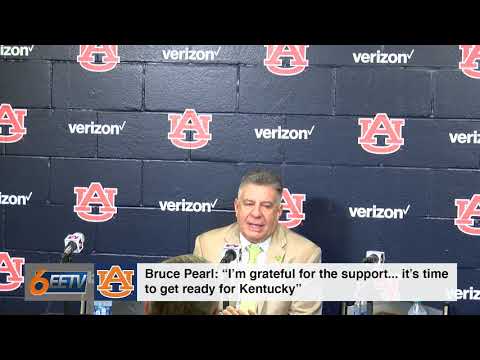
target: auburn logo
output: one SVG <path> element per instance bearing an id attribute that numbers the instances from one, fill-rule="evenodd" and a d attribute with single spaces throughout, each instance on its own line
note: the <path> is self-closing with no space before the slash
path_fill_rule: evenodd
<path id="1" fill-rule="evenodd" d="M 306 51 L 309 46 L 307 45 L 265 45 L 267 52 L 263 63 L 270 72 L 276 75 L 285 76 L 291 76 L 296 75 L 304 71 L 309 64 L 309 62 L 306 56 Z M 283 63 L 284 60 L 290 63 L 286 68 Z"/>
<path id="2" fill-rule="evenodd" d="M 459 47 L 462 53 L 462 60 L 459 64 L 459 69 L 467 76 L 474 79 L 480 79 L 480 72 L 478 69 L 479 65 L 478 62 L 480 59 L 480 45 L 460 45 Z"/>
<path id="3" fill-rule="evenodd" d="M 118 45 L 80 45 L 80 55 L 77 56 L 77 62 L 85 69 L 92 72 L 104 72 L 109 71 L 115 68 L 120 61 L 118 54 Z M 99 62 L 96 61 L 95 55 L 101 55 L 101 61 Z"/>
<path id="4" fill-rule="evenodd" d="M 212 115 L 208 114 L 197 114 L 194 109 L 186 109 L 183 114 L 168 114 L 168 119 L 170 122 L 170 131 L 168 134 L 168 138 L 176 147 L 184 149 L 199 149 L 205 146 L 212 139 L 212 135 L 210 134 L 209 125 L 212 120 Z M 192 140 L 187 140 L 187 131 L 192 131 Z"/>
<path id="5" fill-rule="evenodd" d="M 10 257 L 8 252 L 0 252 L 0 274 L 7 274 L 5 283 L 0 283 L 0 292 L 14 291 L 19 288 L 24 281 L 24 276 L 22 276 L 22 267 L 25 263 L 25 258 L 15 257 Z"/>
<path id="6" fill-rule="evenodd" d="M 20 141 L 27 132 L 27 130 L 24 125 L 24 120 L 27 113 L 27 109 L 13 109 L 10 104 L 0 104 L 0 143 L 14 143 Z"/>
<path id="7" fill-rule="evenodd" d="M 474 194 L 471 199 L 456 199 L 455 204 L 457 208 L 457 216 L 454 221 L 454 223 L 458 228 L 461 231 L 469 235 L 480 236 L 480 227 L 474 227 L 474 219 L 471 217 L 480 217 L 480 211 L 479 207 L 480 201 L 480 194 Z"/>
<path id="8" fill-rule="evenodd" d="M 104 222 L 110 220 L 117 212 L 117 208 L 115 205 L 115 197 L 118 192 L 118 188 L 103 188 L 100 182 L 92 182 L 89 187 L 74 187 L 74 192 L 76 195 L 76 204 L 74 207 L 74 212 L 82 219 L 89 222 Z M 94 215 L 92 205 L 99 205 L 99 213 Z"/>
<path id="9" fill-rule="evenodd" d="M 111 266 L 109 270 L 97 270 L 97 274 L 99 277 L 99 285 L 97 285 L 97 289 L 101 294 L 103 296 L 108 298 L 117 299 L 124 298 L 130 295 L 134 291 L 133 278 L 134 274 L 134 270 L 122 270 L 119 265 Z M 119 284 L 118 289 L 114 291 L 113 284 Z"/>
<path id="10" fill-rule="evenodd" d="M 291 194 L 288 188 L 284 188 L 282 194 L 282 210 L 286 211 L 285 216 L 286 220 L 278 221 L 283 225 L 288 228 L 294 228 L 299 225 L 305 218 L 305 214 L 303 211 L 303 203 L 306 198 L 306 194 Z"/>
<path id="11" fill-rule="evenodd" d="M 358 144 L 366 151 L 373 154 L 391 154 L 399 150 L 402 145 L 404 145 L 404 140 L 402 136 L 402 128 L 405 124 L 405 119 L 390 119 L 386 113 L 379 113 L 373 118 L 359 118 L 358 123 L 361 127 L 361 135 L 358 139 Z M 385 142 L 385 146 L 378 144 L 378 138 L 375 137 L 381 135 L 386 135 Z"/>

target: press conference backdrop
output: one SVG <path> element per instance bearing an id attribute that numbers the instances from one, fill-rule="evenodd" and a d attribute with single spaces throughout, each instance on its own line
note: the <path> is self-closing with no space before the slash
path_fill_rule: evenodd
<path id="1" fill-rule="evenodd" d="M 458 262 L 458 289 L 480 289 L 480 229 L 476 225 L 480 175 L 480 72 L 477 68 L 480 52 L 479 46 L 356 46 L 238 46 L 146 46 L 86 45 L 82 46 L 4 45 L 0 46 L 0 190 L 1 194 L 0 249 L 29 262 L 58 262 L 66 233 L 83 232 L 88 240 L 83 254 L 75 257 L 75 262 L 154 262 L 193 251 L 195 237 L 202 232 L 234 222 L 233 204 L 240 178 L 249 169 L 260 167 L 272 168 L 282 175 L 285 183 L 283 224 L 317 243 L 323 250 L 323 262 L 359 262 L 368 250 L 386 251 L 386 262 Z M 13 292 L 0 292 L 0 313 L 62 313 L 62 303 L 23 302 L 24 286 Z M 461 300 L 452 305 L 453 314 L 480 314 L 479 301 Z M 337 313 L 338 307 L 325 304 L 324 313 Z"/>

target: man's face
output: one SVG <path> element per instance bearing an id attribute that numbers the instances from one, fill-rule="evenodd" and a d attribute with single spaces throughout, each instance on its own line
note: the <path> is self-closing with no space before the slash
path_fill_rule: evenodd
<path id="1" fill-rule="evenodd" d="M 277 193 L 273 187 L 269 186 L 251 184 L 247 184 L 242 187 L 240 191 L 239 198 L 235 200 L 235 210 L 238 224 L 241 232 L 246 239 L 253 243 L 262 242 L 273 233 L 277 225 L 282 212 L 281 207 L 277 200 Z"/>

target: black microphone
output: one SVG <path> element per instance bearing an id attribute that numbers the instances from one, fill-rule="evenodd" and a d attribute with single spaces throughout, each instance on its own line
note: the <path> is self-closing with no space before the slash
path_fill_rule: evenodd
<path id="1" fill-rule="evenodd" d="M 239 246 L 235 245 L 225 245 L 225 249 L 226 249 L 224 256 L 220 262 L 221 263 L 230 263 L 236 259 L 237 259 L 237 252 L 233 249 L 239 250 Z M 223 301 L 223 307 L 224 309 L 228 307 L 229 305 L 229 301 Z"/>
<path id="2" fill-rule="evenodd" d="M 236 259 L 237 255 L 235 251 L 231 249 L 228 249 L 225 254 L 223 258 L 220 262 L 221 263 L 229 263 Z"/>
<path id="3" fill-rule="evenodd" d="M 77 248 L 76 242 L 70 241 L 64 251 L 63 256 L 66 257 L 71 256 L 71 255 Z"/>
<path id="4" fill-rule="evenodd" d="M 378 263 L 380 262 L 380 258 L 375 254 L 372 254 L 367 257 L 363 259 L 363 263 Z"/>

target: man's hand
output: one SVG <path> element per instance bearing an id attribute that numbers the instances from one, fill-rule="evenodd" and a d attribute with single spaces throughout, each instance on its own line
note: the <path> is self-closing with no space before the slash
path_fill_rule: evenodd
<path id="1" fill-rule="evenodd" d="M 234 308 L 235 307 L 229 306 L 226 309 L 220 312 L 220 315 L 257 315 L 256 312 L 249 309 L 248 312 L 248 313 L 243 310 Z"/>

